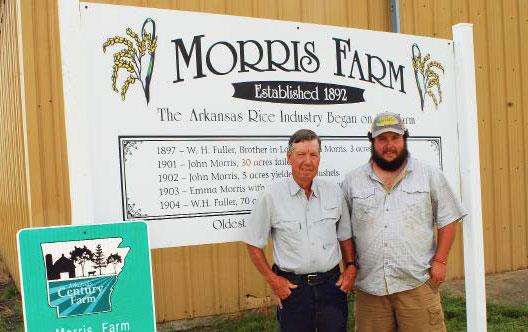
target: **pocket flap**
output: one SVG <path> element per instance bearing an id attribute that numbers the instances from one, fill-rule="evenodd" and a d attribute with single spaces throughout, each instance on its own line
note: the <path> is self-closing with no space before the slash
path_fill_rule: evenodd
<path id="1" fill-rule="evenodd" d="M 429 193 L 430 191 L 429 187 L 425 184 L 416 183 L 412 184 L 413 183 L 404 183 L 406 184 L 402 184 L 401 189 L 403 191 L 410 194 L 415 193 Z"/>
<path id="2" fill-rule="evenodd" d="M 339 213 L 339 208 L 338 210 L 337 206 L 333 206 L 335 207 L 324 207 L 322 210 L 322 217 L 323 219 L 330 218 L 337 218 Z"/>
<path id="3" fill-rule="evenodd" d="M 352 196 L 353 198 L 364 199 L 368 198 L 374 195 L 375 191 L 375 189 L 373 188 L 369 188 L 354 192 Z"/>
<path id="4" fill-rule="evenodd" d="M 284 219 L 278 218 L 276 222 L 273 227 L 281 230 L 294 233 L 300 231 L 301 229 L 301 223 L 297 221 L 299 220 L 288 219 Z"/>

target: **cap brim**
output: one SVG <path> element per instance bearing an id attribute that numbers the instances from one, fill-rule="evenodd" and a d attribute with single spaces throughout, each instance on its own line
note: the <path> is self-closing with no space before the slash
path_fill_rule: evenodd
<path id="1" fill-rule="evenodd" d="M 400 135 L 404 135 L 405 131 L 401 129 L 386 127 L 387 128 L 382 128 L 373 132 L 372 135 L 373 139 L 374 138 L 386 132 L 392 132 L 396 133 Z"/>

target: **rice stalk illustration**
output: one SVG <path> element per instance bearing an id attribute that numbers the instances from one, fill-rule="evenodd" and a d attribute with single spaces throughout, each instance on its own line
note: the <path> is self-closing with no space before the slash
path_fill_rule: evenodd
<path id="1" fill-rule="evenodd" d="M 117 36 L 107 39 L 103 45 L 103 52 L 106 53 L 107 48 L 113 46 L 125 46 L 113 55 L 114 60 L 113 69 L 111 77 L 112 89 L 114 92 L 119 93 L 123 101 L 125 100 L 129 87 L 137 82 L 140 82 L 148 105 L 150 98 L 150 85 L 153 71 L 157 41 L 155 22 L 148 17 L 143 24 L 140 36 L 130 28 L 126 28 L 126 34 L 129 38 Z M 118 75 L 123 71 L 128 75 L 122 84 L 119 92 L 118 88 Z M 147 33 L 147 25 L 151 25 L 151 31 Z M 142 66 L 144 64 L 148 65 L 146 69 Z"/>
<path id="2" fill-rule="evenodd" d="M 423 112 L 426 97 L 429 96 L 432 100 L 435 106 L 435 109 L 438 109 L 438 105 L 443 102 L 439 71 L 443 75 L 445 71 L 441 63 L 430 59 L 430 54 L 426 54 L 423 58 L 419 47 L 416 43 L 412 45 L 412 63 L 417 86 L 419 92 L 421 104 L 421 109 Z"/>

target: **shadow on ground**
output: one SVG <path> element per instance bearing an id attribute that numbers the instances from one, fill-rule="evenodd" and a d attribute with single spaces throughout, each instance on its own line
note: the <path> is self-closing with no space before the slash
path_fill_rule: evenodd
<path id="1" fill-rule="evenodd" d="M 508 272 L 486 276 L 486 294 L 487 302 L 491 302 L 496 304 L 517 305 L 528 305 L 528 270 L 518 270 L 520 271 Z M 456 296 L 465 297 L 464 287 L 465 289 L 464 280 L 447 281 L 440 289 L 445 290 Z"/>

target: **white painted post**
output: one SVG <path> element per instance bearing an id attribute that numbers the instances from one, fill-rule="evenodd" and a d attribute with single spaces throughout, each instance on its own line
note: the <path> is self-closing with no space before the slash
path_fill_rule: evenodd
<path id="1" fill-rule="evenodd" d="M 461 190 L 462 202 L 468 213 L 463 223 L 464 262 L 465 270 L 465 282 L 467 325 L 467 331 L 483 332 L 487 330 L 484 257 L 482 217 L 481 187 L 479 153 L 475 71 L 473 40 L 473 24 L 461 23 L 452 27 L 453 35 L 455 59 L 458 122 L 461 183 Z"/>
<path id="2" fill-rule="evenodd" d="M 83 61 L 82 42 L 79 38 L 81 30 L 80 4 L 78 0 L 58 0 L 59 14 L 63 84 L 64 104 L 68 158 L 71 205 L 72 224 L 84 224 L 93 222 L 93 202 L 91 173 L 89 157 L 89 151 L 87 126 L 88 120 L 85 108 L 85 89 L 83 85 L 86 69 Z"/>

